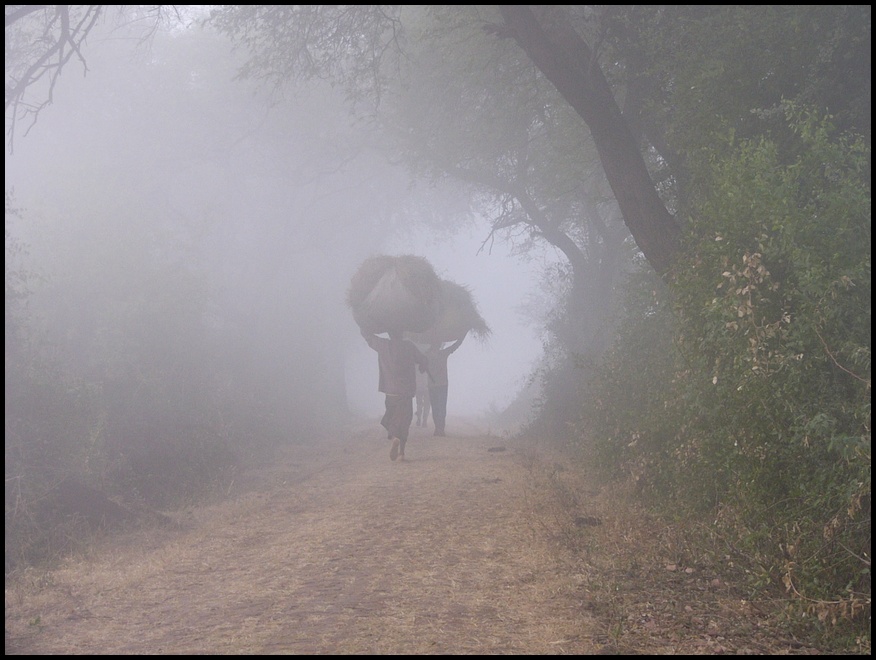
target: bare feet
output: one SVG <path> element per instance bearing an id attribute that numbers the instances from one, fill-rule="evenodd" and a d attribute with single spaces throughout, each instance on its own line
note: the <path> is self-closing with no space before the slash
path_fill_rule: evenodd
<path id="1" fill-rule="evenodd" d="M 405 457 L 403 453 L 400 453 L 398 457 L 398 462 L 405 462 Z"/>
<path id="2" fill-rule="evenodd" d="M 390 460 L 395 461 L 398 456 L 399 452 L 400 441 L 398 438 L 394 438 L 390 453 Z"/>

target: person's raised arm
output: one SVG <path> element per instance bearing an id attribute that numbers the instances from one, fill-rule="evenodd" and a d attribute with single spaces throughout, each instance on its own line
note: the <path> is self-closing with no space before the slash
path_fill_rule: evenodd
<path id="1" fill-rule="evenodd" d="M 415 359 L 418 365 L 420 373 L 426 373 L 431 383 L 434 383 L 434 379 L 431 372 L 429 368 L 429 361 L 427 356 L 417 349 Z"/>
<path id="2" fill-rule="evenodd" d="M 414 360 L 417 365 L 420 373 L 428 372 L 428 360 L 427 356 L 422 353 L 419 349 L 415 349 Z"/>
<path id="3" fill-rule="evenodd" d="M 457 350 L 463 342 L 467 334 L 466 333 L 459 339 L 453 344 L 446 349 L 448 355 L 451 354 Z"/>
<path id="4" fill-rule="evenodd" d="M 360 328 L 360 333 L 366 341 L 370 347 L 376 350 L 376 343 L 378 339 L 377 335 L 365 331 L 364 329 Z"/>

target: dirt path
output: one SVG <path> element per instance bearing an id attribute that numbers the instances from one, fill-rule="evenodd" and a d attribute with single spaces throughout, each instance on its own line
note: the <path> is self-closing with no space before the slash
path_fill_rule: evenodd
<path id="1" fill-rule="evenodd" d="M 226 504 L 194 512 L 183 529 L 140 531 L 102 546 L 88 560 L 69 561 L 60 569 L 11 585 L 6 589 L 6 652 L 24 654 L 190 654 L 277 653 L 304 654 L 554 654 L 595 652 L 590 616 L 582 609 L 577 586 L 568 576 L 571 557 L 563 557 L 549 540 L 527 483 L 528 470 L 519 452 L 504 439 L 467 428 L 446 438 L 434 438 L 423 429 L 413 429 L 404 465 L 389 461 L 389 444 L 374 423 L 319 449 L 291 446 L 271 468 L 257 475 L 258 488 Z"/>
<path id="2" fill-rule="evenodd" d="M 690 547 L 683 534 L 639 510 L 612 487 L 603 489 L 588 481 L 586 466 L 572 464 L 555 452 L 526 446 L 451 418 L 451 437 L 435 438 L 424 429 L 413 428 L 404 465 L 389 461 L 389 444 L 376 422 L 368 422 L 330 443 L 291 445 L 267 466 L 236 480 L 231 498 L 219 505 L 194 509 L 170 526 L 132 531 L 95 544 L 89 557 L 69 560 L 53 571 L 33 571 L 6 581 L 6 654 L 819 654 L 819 649 L 796 640 L 778 615 L 783 601 L 752 603 L 734 580 L 731 558 Z"/>

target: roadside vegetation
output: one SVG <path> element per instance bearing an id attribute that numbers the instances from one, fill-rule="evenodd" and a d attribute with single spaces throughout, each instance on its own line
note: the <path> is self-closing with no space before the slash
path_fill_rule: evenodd
<path id="1" fill-rule="evenodd" d="M 642 276 L 631 279 L 627 310 L 617 344 L 589 380 L 581 384 L 579 416 L 571 424 L 565 441 L 588 452 L 608 477 L 634 484 L 635 498 L 690 531 L 689 539 L 743 569 L 735 574 L 753 598 L 785 598 L 789 626 L 867 647 L 870 621 L 870 252 L 869 151 L 860 141 L 832 135 L 828 123 L 794 113 L 788 117 L 801 154 L 782 165 L 774 142 L 746 141 L 716 172 L 715 191 L 697 213 L 686 257 L 670 288 L 657 278 Z"/>

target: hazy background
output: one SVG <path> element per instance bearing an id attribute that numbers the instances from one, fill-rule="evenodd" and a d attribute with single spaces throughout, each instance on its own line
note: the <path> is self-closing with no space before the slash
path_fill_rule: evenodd
<path id="1" fill-rule="evenodd" d="M 143 398 L 168 396 L 159 383 L 167 376 L 179 384 L 176 407 L 208 405 L 199 398 L 218 386 L 220 396 L 250 403 L 270 415 L 289 415 L 293 426 L 308 411 L 339 419 L 339 411 L 374 415 L 384 406 L 377 388 L 377 358 L 360 337 L 345 299 L 350 278 L 364 259 L 378 253 L 426 256 L 440 276 L 468 286 L 493 335 L 486 343 L 469 338 L 450 361 L 449 413 L 478 416 L 500 412 L 522 390 L 542 349 L 538 316 L 545 311 L 545 293 L 539 294 L 541 276 L 554 254 L 531 247 L 521 256 L 500 239 L 484 246 L 490 224 L 467 211 L 465 190 L 441 182 L 415 185 L 404 167 L 389 165 L 377 132 L 355 122 L 337 92 L 318 85 L 277 93 L 257 84 L 234 80 L 239 63 L 225 39 L 197 29 L 157 34 L 148 45 L 136 46 L 137 29 L 106 26 L 90 40 L 88 73 L 66 71 L 54 93 L 59 103 L 47 107 L 29 132 L 20 131 L 5 162 L 5 184 L 21 214 L 7 217 L 7 233 L 27 246 L 20 265 L 30 273 L 28 309 L 65 368 L 120 393 L 120 407 L 135 410 Z M 175 413 L 143 410 L 137 425 L 148 427 L 152 417 Z M 150 378 L 156 391 L 142 384 L 144 363 L 157 370 Z"/>

